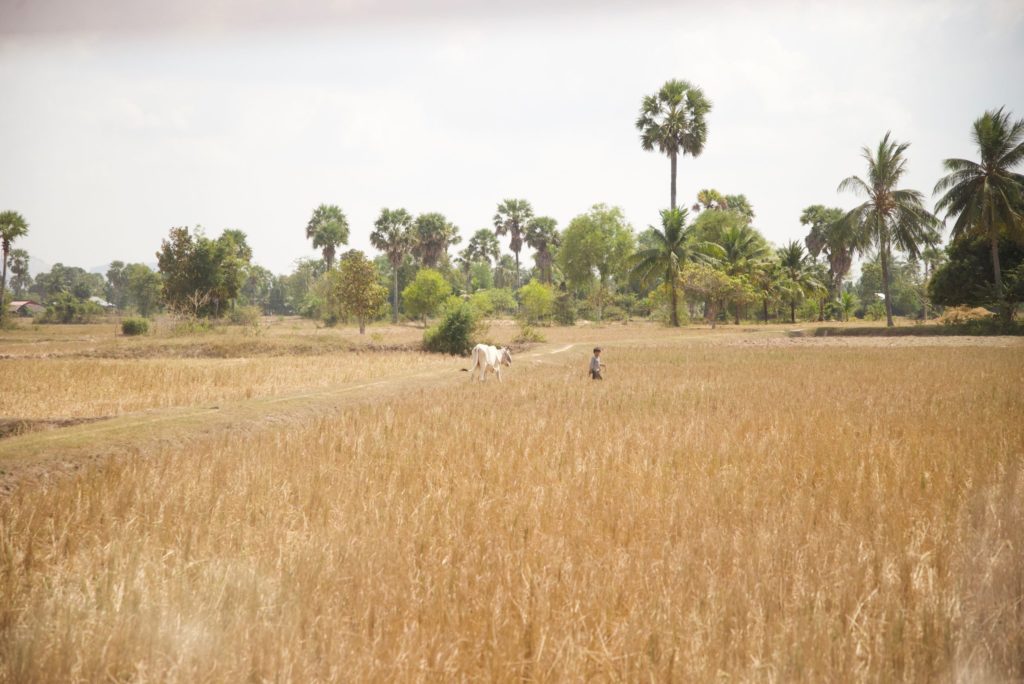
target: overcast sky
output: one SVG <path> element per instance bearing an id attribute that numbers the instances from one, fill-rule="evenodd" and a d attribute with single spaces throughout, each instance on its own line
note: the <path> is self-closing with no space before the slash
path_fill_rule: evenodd
<path id="1" fill-rule="evenodd" d="M 519 2 L 320 0 L 305 3 L 229 0 L 3 0 L 0 4 L 0 208 L 20 211 L 30 223 L 30 235 L 18 243 L 44 262 L 93 267 L 115 260 L 151 262 L 170 227 L 202 225 L 210 236 L 235 227 L 247 232 L 256 262 L 284 274 L 299 257 L 315 255 L 302 231 L 316 204 L 340 204 L 351 222 L 351 245 L 367 250 L 373 221 L 382 207 L 444 212 L 466 235 L 489 225 L 499 200 L 521 196 L 562 226 L 596 202 L 619 205 L 637 230 L 652 224 L 669 201 L 669 162 L 664 156 L 642 151 L 633 124 L 642 98 L 673 77 L 700 85 L 714 104 L 704 154 L 679 164 L 679 196 L 685 205 L 705 186 L 747 195 L 757 214 L 755 225 L 777 244 L 805 234 L 798 220 L 802 208 L 813 203 L 850 207 L 857 198 L 835 193 L 844 176 L 864 173 L 859 147 L 877 142 L 887 130 L 910 143 L 908 186 L 930 194 L 946 156 L 972 156 L 970 123 L 986 109 L 1004 105 L 1024 118 L 1024 1 L 869 3 L 840 8 L 835 2 Z"/>

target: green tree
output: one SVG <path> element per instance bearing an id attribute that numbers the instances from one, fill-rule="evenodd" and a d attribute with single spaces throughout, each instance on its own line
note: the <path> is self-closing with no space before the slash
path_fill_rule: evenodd
<path id="1" fill-rule="evenodd" d="M 554 311 L 555 297 L 553 289 L 549 286 L 539 282 L 534 279 L 520 289 L 521 314 L 529 324 L 545 323 L 549 321 Z"/>
<path id="2" fill-rule="evenodd" d="M 603 204 L 597 204 L 587 213 L 575 217 L 566 228 L 562 236 L 562 245 L 558 253 L 559 265 L 568 283 L 578 291 L 584 291 L 596 296 L 599 321 L 602 316 L 603 303 L 615 279 L 628 277 L 628 260 L 635 248 L 635 235 L 618 206 L 610 208 Z"/>
<path id="3" fill-rule="evenodd" d="M 163 297 L 170 308 L 197 316 L 220 315 L 225 304 L 235 301 L 244 280 L 244 274 L 251 252 L 241 231 L 227 230 L 216 240 L 206 237 L 198 227 L 192 235 L 187 228 L 171 228 L 168 239 L 163 241 L 157 256 L 160 272 L 163 278 Z"/>
<path id="4" fill-rule="evenodd" d="M 838 305 L 842 313 L 843 320 L 848 322 L 850 317 L 857 308 L 860 303 L 857 297 L 853 292 L 845 291 L 841 293 L 838 303 Z"/>
<path id="5" fill-rule="evenodd" d="M 270 313 L 270 299 L 275 279 L 271 271 L 261 266 L 251 263 L 245 270 L 243 283 L 239 293 L 244 303 L 259 307 L 265 314 Z"/>
<path id="6" fill-rule="evenodd" d="M 8 262 L 10 256 L 12 243 L 28 234 L 28 224 L 18 212 L 9 210 L 0 213 L 0 264 L 2 264 L 2 276 L 0 276 L 0 323 L 2 323 L 7 313 L 6 296 L 6 290 Z"/>
<path id="7" fill-rule="evenodd" d="M 715 264 L 725 254 L 719 245 L 696 239 L 692 226 L 687 226 L 688 210 L 672 208 L 661 211 L 662 230 L 651 226 L 643 235 L 650 246 L 639 251 L 630 258 L 631 276 L 646 286 L 659 277 L 669 290 L 670 302 L 669 324 L 678 328 L 680 324 L 678 313 L 678 287 L 680 270 L 687 263 Z"/>
<path id="8" fill-rule="evenodd" d="M 450 285 L 439 272 L 433 269 L 423 268 L 417 272 L 415 279 L 403 290 L 402 295 L 405 311 L 410 318 L 422 320 L 424 328 L 426 326 L 427 318 L 436 314 L 452 294 L 452 289 Z"/>
<path id="9" fill-rule="evenodd" d="M 1005 304 L 1012 312 L 1024 299 L 1024 278 L 1003 283 L 1002 302 L 997 298 L 994 280 L 991 246 L 986 235 L 956 239 L 947 248 L 947 260 L 935 269 L 927 285 L 928 297 L 936 304 L 946 306 L 957 306 L 961 305 L 989 307 Z M 1001 256 L 1004 273 L 1008 275 L 1017 272 L 1024 271 L 1024 245 L 1001 235 L 998 250 Z"/>
<path id="10" fill-rule="evenodd" d="M 683 80 L 670 80 L 664 84 L 657 93 L 643 97 L 640 113 L 635 124 L 640 133 L 642 148 L 646 151 L 657 150 L 669 157 L 671 166 L 671 179 L 670 208 L 676 209 L 676 196 L 677 160 L 680 154 L 696 157 L 702 153 L 707 137 L 706 115 L 711 111 L 712 105 L 701 89 Z"/>
<path id="11" fill-rule="evenodd" d="M 398 324 L 399 302 L 399 275 L 398 270 L 416 242 L 412 229 L 412 216 L 404 209 L 393 210 L 384 208 L 375 222 L 375 228 L 370 237 L 371 244 L 386 255 L 393 271 L 393 287 L 392 320 L 394 324 Z"/>
<path id="12" fill-rule="evenodd" d="M 335 300 L 341 306 L 336 314 L 347 314 L 357 318 L 360 334 L 365 334 L 366 323 L 379 315 L 387 301 L 387 289 L 378 282 L 376 266 L 360 251 L 352 250 L 342 256 L 338 269 L 330 272 L 329 281 Z"/>
<path id="13" fill-rule="evenodd" d="M 30 262 L 29 253 L 23 249 L 12 249 L 7 260 L 9 269 L 12 276 L 9 284 L 15 298 L 19 298 L 25 296 L 32 284 L 32 279 L 30 273 Z"/>
<path id="14" fill-rule="evenodd" d="M 761 263 L 771 256 L 771 250 L 766 240 L 757 230 L 744 223 L 729 227 L 722 235 L 720 245 L 724 253 L 722 265 L 728 275 L 749 284 L 753 282 L 754 275 Z M 733 298 L 735 323 L 740 324 L 741 308 L 747 300 Z"/>
<path id="15" fill-rule="evenodd" d="M 769 305 L 776 305 L 789 296 L 790 292 L 789 282 L 777 257 L 764 260 L 759 263 L 751 278 L 751 286 L 762 304 L 764 321 L 767 325 L 769 318 Z"/>
<path id="16" fill-rule="evenodd" d="M 753 297 L 753 293 L 750 289 L 741 279 L 732 277 L 721 271 L 703 263 L 690 263 L 680 270 L 680 279 L 684 288 L 688 291 L 702 296 L 708 304 L 705 314 L 714 329 L 716 325 L 719 311 L 730 301 L 747 299 Z"/>
<path id="17" fill-rule="evenodd" d="M 557 229 L 557 222 L 552 217 L 534 217 L 527 225 L 525 233 L 525 243 L 535 251 L 534 257 L 542 282 L 550 285 L 552 281 L 552 268 L 554 260 L 554 252 L 560 244 L 560 235 Z"/>
<path id="18" fill-rule="evenodd" d="M 792 240 L 777 251 L 780 266 L 786 280 L 786 286 L 791 312 L 791 323 L 795 323 L 795 312 L 797 304 L 806 296 L 812 295 L 824 290 L 824 285 L 820 280 L 815 272 L 813 259 L 804 251 L 804 247 L 798 241 Z"/>
<path id="19" fill-rule="evenodd" d="M 337 247 L 347 243 L 349 238 L 349 227 L 347 219 L 343 211 L 336 205 L 321 204 L 314 211 L 306 227 L 306 238 L 311 239 L 314 249 L 320 249 L 328 271 L 332 269 Z"/>
<path id="20" fill-rule="evenodd" d="M 979 150 L 980 162 L 961 159 L 945 159 L 944 167 L 948 174 L 937 183 L 934 194 L 945 193 L 936 204 L 936 211 L 945 211 L 947 218 L 957 216 L 951 234 L 953 240 L 976 236 L 985 237 L 990 246 L 996 296 L 1004 319 L 1012 318 L 1013 310 L 1004 297 L 999 248 L 1000 234 L 1018 238 L 1024 226 L 1024 175 L 1013 171 L 1024 159 L 1024 120 L 1010 121 L 1010 113 L 1000 109 L 987 112 L 974 122 L 972 138 Z"/>
<path id="21" fill-rule="evenodd" d="M 897 187 L 905 173 L 907 164 L 905 153 L 910 143 L 899 143 L 891 139 L 891 133 L 887 132 L 875 151 L 867 147 L 862 148 L 862 155 L 868 165 L 866 180 L 856 176 L 847 177 L 839 186 L 839 192 L 848 190 L 865 197 L 866 201 L 849 212 L 843 220 L 852 222 L 858 232 L 858 251 L 864 252 L 870 245 L 878 249 L 883 277 L 887 326 L 893 327 L 892 307 L 889 295 L 890 269 L 893 248 L 901 249 L 913 257 L 918 255 L 922 246 L 937 241 L 936 227 L 939 221 L 924 208 L 922 192 Z"/>
<path id="22" fill-rule="evenodd" d="M 425 268 L 435 268 L 440 264 L 450 246 L 457 244 L 461 241 L 457 228 L 440 213 L 433 212 L 419 215 L 416 219 L 413 230 L 415 241 L 411 252 Z"/>
<path id="23" fill-rule="evenodd" d="M 497 236 L 510 235 L 510 249 L 515 254 L 516 274 L 516 289 L 520 284 L 519 277 L 520 265 L 519 255 L 524 241 L 526 228 L 533 216 L 533 208 L 526 199 L 505 199 L 498 207 L 493 220 L 495 228 L 495 232 Z"/>
<path id="24" fill-rule="evenodd" d="M 157 310 L 161 298 L 162 282 L 160 275 L 144 264 L 138 263 L 132 263 L 125 266 L 123 270 L 124 276 L 125 302 L 126 306 L 132 307 L 142 316 L 148 317 Z"/>
<path id="25" fill-rule="evenodd" d="M 829 265 L 828 288 L 833 300 L 837 299 L 842 291 L 843 280 L 852 266 L 854 254 L 860 243 L 861 236 L 853 222 L 844 220 L 845 213 L 842 209 L 820 205 L 814 205 L 804 208 L 799 223 L 810 228 L 804 241 L 809 253 L 816 258 L 823 253 Z"/>
<path id="26" fill-rule="evenodd" d="M 106 283 L 105 296 L 107 300 L 119 309 L 123 309 L 127 307 L 127 281 L 124 262 L 117 260 L 111 262 L 106 272 Z"/>

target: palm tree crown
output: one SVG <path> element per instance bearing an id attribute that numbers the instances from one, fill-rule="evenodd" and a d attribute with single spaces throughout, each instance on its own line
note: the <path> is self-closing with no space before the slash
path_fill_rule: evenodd
<path id="1" fill-rule="evenodd" d="M 415 243 L 412 248 L 412 253 L 426 268 L 435 268 L 442 259 L 451 245 L 458 244 L 461 240 L 456 227 L 437 211 L 417 216 L 414 229 Z"/>
<path id="2" fill-rule="evenodd" d="M 661 211 L 662 229 L 650 226 L 647 234 L 651 247 L 638 251 L 631 259 L 631 276 L 646 285 L 659 276 L 669 288 L 671 301 L 670 322 L 672 326 L 679 326 L 677 306 L 678 300 L 678 283 L 681 266 L 688 262 L 712 265 L 717 264 L 719 258 L 724 256 L 724 252 L 720 246 L 714 243 L 700 241 L 695 238 L 693 226 L 686 226 L 688 214 L 686 209 L 671 208 Z"/>
<path id="3" fill-rule="evenodd" d="M 347 243 L 349 236 L 349 226 L 344 212 L 336 205 L 321 204 L 315 210 L 306 227 L 306 239 L 312 239 L 314 249 L 321 249 L 328 270 L 332 267 L 337 246 Z"/>
<path id="4" fill-rule="evenodd" d="M 8 258 L 11 251 L 11 245 L 14 241 L 28 233 L 28 225 L 24 218 L 17 212 L 8 210 L 0 213 L 0 265 L 2 265 L 2 277 L 0 277 L 0 322 L 6 313 L 5 298 Z"/>
<path id="5" fill-rule="evenodd" d="M 500 236 L 508 234 L 510 238 L 510 249 L 515 254 L 516 272 L 516 286 L 519 287 L 519 255 L 523 242 L 524 232 L 528 223 L 533 216 L 533 208 L 526 199 L 506 199 L 499 205 L 493 220 L 496 234 Z"/>
<path id="6" fill-rule="evenodd" d="M 535 217 L 527 224 L 524 237 L 526 244 L 535 250 L 535 260 L 541 275 L 541 281 L 550 284 L 552 280 L 552 266 L 554 259 L 552 250 L 560 245 L 560 235 L 557 229 L 557 222 L 552 217 Z"/>
<path id="7" fill-rule="evenodd" d="M 887 132 L 875 151 L 864 146 L 861 153 L 868 165 L 868 173 L 865 180 L 858 176 L 847 177 L 839 186 L 839 192 L 849 190 L 866 197 L 866 201 L 849 212 L 843 219 L 851 222 L 861 237 L 858 250 L 862 252 L 872 245 L 878 249 L 881 260 L 888 326 L 893 326 L 892 309 L 889 293 L 889 267 L 893 246 L 916 258 L 922 246 L 937 241 L 937 219 L 924 208 L 922 192 L 897 187 L 906 172 L 907 162 L 905 153 L 910 143 L 899 143 L 891 139 L 891 132 Z"/>
<path id="8" fill-rule="evenodd" d="M 795 312 L 796 304 L 801 297 L 823 290 L 824 286 L 815 271 L 813 259 L 806 253 L 802 244 L 798 241 L 793 240 L 777 250 L 780 267 L 787 281 L 784 290 L 790 295 L 791 317 L 791 322 L 795 324 Z"/>
<path id="9" fill-rule="evenodd" d="M 643 97 L 640 113 L 634 125 L 640 133 L 642 148 L 647 151 L 657 150 L 671 158 L 671 199 L 670 208 L 676 208 L 676 183 L 677 159 L 680 154 L 688 154 L 695 157 L 702 153 L 707 137 L 706 115 L 711 111 L 712 105 L 701 89 L 684 80 L 670 80 L 664 84 L 657 93 Z"/>
<path id="10" fill-rule="evenodd" d="M 945 193 L 936 204 L 936 211 L 945 211 L 947 218 L 957 216 L 951 232 L 952 239 L 961 239 L 974 234 L 990 240 L 996 295 L 1006 314 L 1000 266 L 998 244 L 1001 231 L 1019 232 L 1024 224 L 1024 217 L 1021 213 L 1024 202 L 1024 175 L 1013 171 L 1024 159 L 1024 120 L 1011 121 L 1009 113 L 1000 109 L 988 112 L 974 122 L 972 137 L 979 150 L 980 162 L 961 159 L 945 159 L 944 167 L 948 174 L 935 185 L 934 194 Z"/>
<path id="11" fill-rule="evenodd" d="M 375 228 L 370 235 L 370 242 L 377 249 L 385 253 L 392 267 L 393 277 L 392 319 L 393 323 L 398 323 L 398 271 L 405 257 L 410 251 L 415 243 L 412 227 L 413 219 L 407 210 L 401 208 L 394 210 L 384 208 L 375 222 Z"/>

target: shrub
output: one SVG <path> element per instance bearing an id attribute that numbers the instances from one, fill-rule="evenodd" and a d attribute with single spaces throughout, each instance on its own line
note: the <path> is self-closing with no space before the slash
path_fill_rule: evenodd
<path id="1" fill-rule="evenodd" d="M 542 343 L 546 341 L 546 339 L 543 334 L 530 325 L 522 325 L 519 332 L 513 341 L 520 344 L 535 343 Z"/>
<path id="2" fill-rule="evenodd" d="M 480 334 L 480 320 L 472 306 L 466 302 L 459 302 L 448 307 L 441 321 L 425 331 L 423 347 L 426 351 L 456 355 L 468 355 Z"/>
<path id="3" fill-rule="evenodd" d="M 575 325 L 577 317 L 577 306 L 575 298 L 571 293 L 565 292 L 560 292 L 555 300 L 554 307 L 554 319 L 561 325 L 570 326 Z"/>
<path id="4" fill-rule="evenodd" d="M 229 322 L 234 325 L 240 325 L 256 327 L 260 324 L 262 313 L 258 306 L 238 306 L 231 310 L 228 316 Z"/>
<path id="5" fill-rule="evenodd" d="M 149 330 L 149 323 L 147 319 L 143 318 L 127 318 L 122 321 L 121 327 L 123 335 L 128 336 L 135 336 L 147 334 Z"/>
<path id="6" fill-rule="evenodd" d="M 866 307 L 864 316 L 869 320 L 874 321 L 880 320 L 886 317 L 886 311 L 884 303 L 880 301 L 875 301 Z"/>
<path id="7" fill-rule="evenodd" d="M 486 318 L 491 316 L 494 312 L 494 306 L 493 301 L 486 290 L 481 290 L 472 294 L 469 299 L 469 304 L 472 306 L 479 316 Z"/>
<path id="8" fill-rule="evenodd" d="M 402 299 L 405 311 L 410 318 L 422 320 L 425 326 L 427 318 L 436 314 L 452 293 L 452 289 L 450 285 L 438 271 L 427 268 L 418 271 L 415 278 L 402 292 Z"/>
<path id="9" fill-rule="evenodd" d="M 534 324 L 546 322 L 550 320 L 554 311 L 555 296 L 551 288 L 535 280 L 531 281 L 520 289 L 521 315 L 527 323 Z"/>
<path id="10" fill-rule="evenodd" d="M 34 320 L 39 323 L 86 323 L 103 314 L 103 309 L 92 301 L 78 299 L 72 293 L 60 293 L 46 308 L 46 311 Z"/>

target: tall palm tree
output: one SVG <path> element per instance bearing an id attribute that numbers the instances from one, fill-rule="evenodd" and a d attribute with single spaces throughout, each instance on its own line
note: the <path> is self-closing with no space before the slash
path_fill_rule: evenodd
<path id="1" fill-rule="evenodd" d="M 419 215 L 416 220 L 414 229 L 415 243 L 412 249 L 413 254 L 426 268 L 435 268 L 442 259 L 451 245 L 458 244 L 461 240 L 456 227 L 441 214 L 436 212 Z"/>
<path id="2" fill-rule="evenodd" d="M 676 209 L 676 197 L 677 159 L 680 154 L 696 157 L 702 153 L 707 137 L 706 115 L 711 111 L 712 105 L 701 89 L 684 80 L 670 80 L 664 84 L 657 93 L 643 97 L 640 113 L 634 125 L 640 132 L 642 148 L 646 151 L 657 150 L 671 158 L 671 181 L 670 208 Z"/>
<path id="3" fill-rule="evenodd" d="M 527 224 L 525 234 L 525 241 L 527 245 L 535 250 L 535 260 L 541 276 L 541 281 L 548 284 L 552 284 L 552 266 L 554 259 L 552 250 L 560 246 L 560 237 L 555 219 L 548 217 L 535 217 Z"/>
<path id="4" fill-rule="evenodd" d="M 320 249 L 328 270 L 332 268 L 338 245 L 347 244 L 349 236 L 349 226 L 344 212 L 336 205 L 321 204 L 314 211 L 306 227 L 306 239 L 312 239 L 314 249 Z"/>
<path id="5" fill-rule="evenodd" d="M 510 238 L 510 249 L 515 254 L 516 272 L 516 287 L 519 288 L 519 255 L 523 242 L 524 232 L 528 223 L 533 216 L 533 208 L 526 199 L 507 199 L 499 204 L 493 220 L 496 235 L 501 236 L 508 234 Z"/>
<path id="6" fill-rule="evenodd" d="M 662 230 L 650 226 L 646 235 L 654 246 L 637 252 L 630 260 L 631 276 L 646 286 L 656 277 L 661 277 L 669 288 L 671 305 L 670 324 L 676 327 L 680 325 L 678 317 L 678 286 L 681 267 L 687 263 L 717 264 L 725 253 L 718 244 L 696 240 L 693 227 L 686 225 L 688 210 L 672 208 L 661 211 Z"/>
<path id="7" fill-rule="evenodd" d="M 922 245 L 937 241 L 937 219 L 924 208 L 922 192 L 897 187 L 906 171 L 907 162 L 904 154 L 910 143 L 899 143 L 891 139 L 891 132 L 887 132 L 875 151 L 865 146 L 861 154 L 868 164 L 868 173 L 865 180 L 855 175 L 847 178 L 837 187 L 840 192 L 850 190 L 867 198 L 865 202 L 849 212 L 844 219 L 856 227 L 861 237 L 857 249 L 862 253 L 871 246 L 877 247 L 880 256 L 888 328 L 893 326 L 889 270 L 892 259 L 892 249 L 896 247 L 916 258 Z"/>
<path id="8" fill-rule="evenodd" d="M 972 137 L 979 150 L 980 162 L 958 159 L 946 159 L 943 164 L 948 174 L 935 185 L 934 194 L 945 192 L 936 205 L 936 211 L 945 210 L 947 218 L 957 216 L 950 235 L 954 240 L 974 234 L 986 238 L 990 244 L 996 295 L 1004 316 L 1011 314 L 1004 297 L 998 246 L 1000 232 L 1020 230 L 1024 222 L 1020 209 L 1024 204 L 1024 175 L 1013 171 L 1024 159 L 1024 120 L 1010 121 L 1010 113 L 1000 110 L 988 111 L 974 122 Z"/>
<path id="9" fill-rule="evenodd" d="M 822 291 L 825 287 L 815 273 L 814 261 L 805 251 L 803 246 L 799 241 L 792 240 L 777 251 L 781 268 L 787 282 L 785 286 L 787 290 L 791 312 L 791 323 L 795 323 L 795 308 L 801 297 Z"/>
<path id="10" fill-rule="evenodd" d="M 392 320 L 394 324 L 398 324 L 398 300 L 399 296 L 398 279 L 398 271 L 405 257 L 411 250 L 414 244 L 414 236 L 412 230 L 413 219 L 409 212 L 402 208 L 394 210 L 384 208 L 375 222 L 375 228 L 370 235 L 370 242 L 377 249 L 385 253 L 392 268 L 393 278 Z"/>
<path id="11" fill-rule="evenodd" d="M 2 322 L 7 310 L 5 299 L 8 257 L 11 251 L 11 244 L 28 233 L 28 225 L 24 218 L 17 212 L 8 210 L 0 213 L 0 263 L 2 263 L 2 276 L 0 276 L 0 322 Z"/>
<path id="12" fill-rule="evenodd" d="M 767 243 L 758 231 L 747 224 L 729 225 L 723 232 L 718 243 L 724 251 L 723 264 L 728 275 L 735 277 L 745 277 L 751 280 L 761 262 L 768 258 L 772 254 Z M 736 301 L 734 305 L 734 316 L 736 325 L 740 324 L 740 302 Z"/>
<path id="13" fill-rule="evenodd" d="M 768 258 L 758 263 L 757 267 L 753 274 L 752 281 L 753 286 L 762 302 L 764 321 L 767 325 L 769 318 L 768 307 L 770 302 L 777 302 L 789 293 L 788 281 L 780 263 L 777 258 Z"/>

